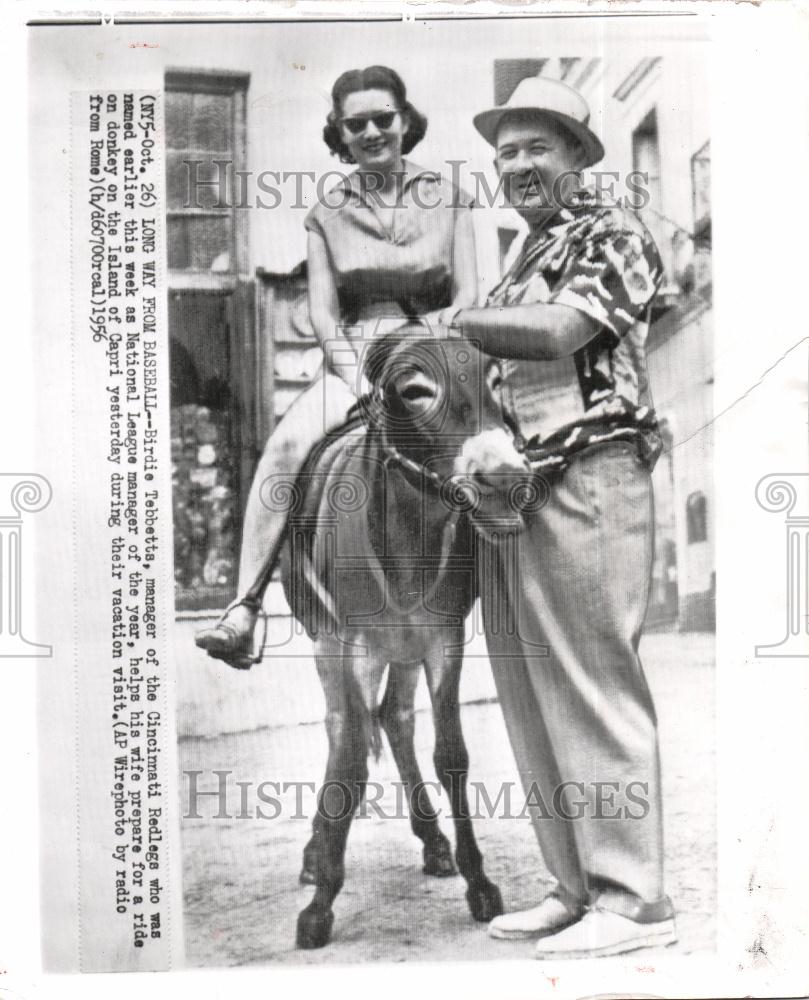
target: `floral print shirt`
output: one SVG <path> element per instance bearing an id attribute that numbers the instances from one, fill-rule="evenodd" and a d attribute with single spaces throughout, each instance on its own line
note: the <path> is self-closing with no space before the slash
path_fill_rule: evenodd
<path id="1" fill-rule="evenodd" d="M 642 455 L 651 465 L 660 451 L 660 439 L 649 391 L 645 357 L 649 306 L 662 279 L 664 269 L 652 237 L 634 214 L 600 198 L 588 189 L 580 189 L 539 232 L 530 234 L 512 267 L 488 297 L 487 306 L 545 303 L 566 305 L 585 313 L 598 323 L 598 332 L 587 344 L 568 357 L 549 361 L 504 360 L 502 396 L 504 415 L 516 434 L 518 443 L 538 470 L 563 469 L 572 455 L 588 445 L 615 440 L 636 441 Z"/>

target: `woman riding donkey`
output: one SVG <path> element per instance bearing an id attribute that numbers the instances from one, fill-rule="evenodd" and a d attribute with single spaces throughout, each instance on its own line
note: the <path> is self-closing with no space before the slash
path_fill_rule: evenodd
<path id="1" fill-rule="evenodd" d="M 327 353 L 326 364 L 312 384 L 296 400 L 269 439 L 255 475 L 246 510 L 240 558 L 239 596 L 216 625 L 197 633 L 196 645 L 236 668 L 247 669 L 261 657 L 254 649 L 253 635 L 265 591 L 283 539 L 287 511 L 263 503 L 262 488 L 266 482 L 294 481 L 308 452 L 323 435 L 338 428 L 365 387 L 361 355 L 382 319 L 401 317 L 402 321 L 475 304 L 477 283 L 470 197 L 435 172 L 421 169 L 405 157 L 424 136 L 428 121 L 407 100 L 405 85 L 394 69 L 377 66 L 342 73 L 332 88 L 332 107 L 322 136 L 334 155 L 358 167 L 333 188 L 306 216 L 309 310 L 315 334 Z"/>

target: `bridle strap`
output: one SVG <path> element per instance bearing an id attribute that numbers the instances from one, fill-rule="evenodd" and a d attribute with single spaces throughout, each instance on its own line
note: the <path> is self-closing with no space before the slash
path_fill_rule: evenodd
<path id="1" fill-rule="evenodd" d="M 370 431 L 378 435 L 379 445 L 386 458 L 386 462 L 394 462 L 404 470 L 440 491 L 444 485 L 440 475 L 405 455 L 394 445 L 389 441 L 387 431 L 384 423 L 369 419 L 367 425 Z M 382 389 L 378 386 L 372 398 L 381 410 L 383 403 Z"/>
<path id="2" fill-rule="evenodd" d="M 410 616 L 419 606 L 426 607 L 436 594 L 448 571 L 452 547 L 461 513 L 453 510 L 445 523 L 442 533 L 441 553 L 438 568 L 434 579 L 427 591 L 422 594 L 408 607 L 403 606 L 392 593 L 386 573 L 377 556 L 367 529 L 367 523 L 363 518 L 363 526 L 365 553 L 371 572 L 384 598 L 383 607 L 390 608 L 402 616 Z"/>
<path id="3" fill-rule="evenodd" d="M 386 465 L 391 461 L 407 472 L 430 485 L 440 491 L 443 485 L 441 477 L 435 472 L 401 453 L 396 447 L 387 442 L 383 432 L 380 436 L 380 447 L 384 454 Z"/>
<path id="4" fill-rule="evenodd" d="M 436 594 L 447 573 L 453 544 L 461 514 L 460 510 L 450 511 L 442 532 L 441 552 L 436 576 L 427 591 L 408 607 L 402 606 L 392 594 L 386 574 L 377 556 L 367 529 L 367 522 L 363 519 L 364 542 L 370 570 L 384 598 L 385 606 L 404 616 L 412 614 L 420 604 L 425 607 Z M 442 478 L 434 471 L 405 455 L 389 441 L 384 421 L 368 420 L 368 428 L 377 437 L 378 445 L 385 457 L 384 465 L 386 470 L 392 462 L 406 473 L 440 491 L 444 485 Z M 374 395 L 381 409 L 382 393 L 379 387 Z"/>

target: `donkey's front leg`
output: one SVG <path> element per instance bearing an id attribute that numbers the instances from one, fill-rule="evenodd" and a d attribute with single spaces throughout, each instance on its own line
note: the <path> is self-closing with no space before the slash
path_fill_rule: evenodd
<path id="1" fill-rule="evenodd" d="M 310 904 L 300 912 L 297 923 L 296 946 L 305 949 L 320 948 L 329 943 L 334 919 L 332 904 L 344 883 L 344 859 L 347 837 L 362 787 L 367 780 L 367 745 L 364 739 L 362 722 L 355 710 L 350 688 L 352 681 L 349 668 L 343 660 L 329 661 L 317 656 L 318 667 L 327 702 L 326 726 L 329 744 L 328 762 L 323 785 L 319 791 L 314 828 L 316 891 Z"/>
<path id="2" fill-rule="evenodd" d="M 302 858 L 302 864 L 299 876 L 299 882 L 302 884 L 309 884 L 314 885 L 316 882 L 316 872 L 318 845 L 318 826 L 316 818 L 312 825 L 312 834 L 310 839 L 304 847 Z"/>
<path id="3" fill-rule="evenodd" d="M 323 786 L 319 792 L 314 837 L 316 848 L 316 889 L 312 902 L 298 915 L 296 945 L 309 950 L 329 944 L 334 917 L 331 905 L 343 886 L 345 847 L 352 819 L 364 796 L 368 775 L 367 757 L 374 723 L 373 712 L 384 665 L 377 657 L 340 655 L 327 648 L 325 642 L 316 647 L 316 662 L 326 699 L 326 725 L 329 742 L 329 757 Z"/>
<path id="4" fill-rule="evenodd" d="M 456 859 L 458 867 L 468 886 L 466 896 L 471 913 L 476 921 L 487 922 L 504 911 L 500 890 L 485 876 L 481 854 L 478 847 L 469 813 L 467 783 L 469 758 L 461 729 L 459 707 L 459 684 L 462 661 L 462 635 L 458 635 L 452 646 L 437 645 L 425 663 L 433 707 L 436 737 L 434 760 L 438 777 L 449 796 L 456 832 Z"/>

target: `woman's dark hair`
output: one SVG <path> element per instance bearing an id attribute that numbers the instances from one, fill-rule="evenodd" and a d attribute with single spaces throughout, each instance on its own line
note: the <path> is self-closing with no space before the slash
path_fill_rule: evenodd
<path id="1" fill-rule="evenodd" d="M 401 78 L 394 70 L 384 66 L 372 66 L 361 70 L 349 70 L 340 75 L 332 89 L 332 107 L 323 131 L 323 137 L 330 150 L 344 163 L 356 163 L 342 140 L 339 124 L 344 99 L 351 93 L 372 89 L 387 90 L 393 97 L 397 109 L 406 119 L 407 127 L 402 143 L 402 153 L 408 154 L 426 134 L 427 118 L 417 110 L 407 99 L 405 86 Z"/>

